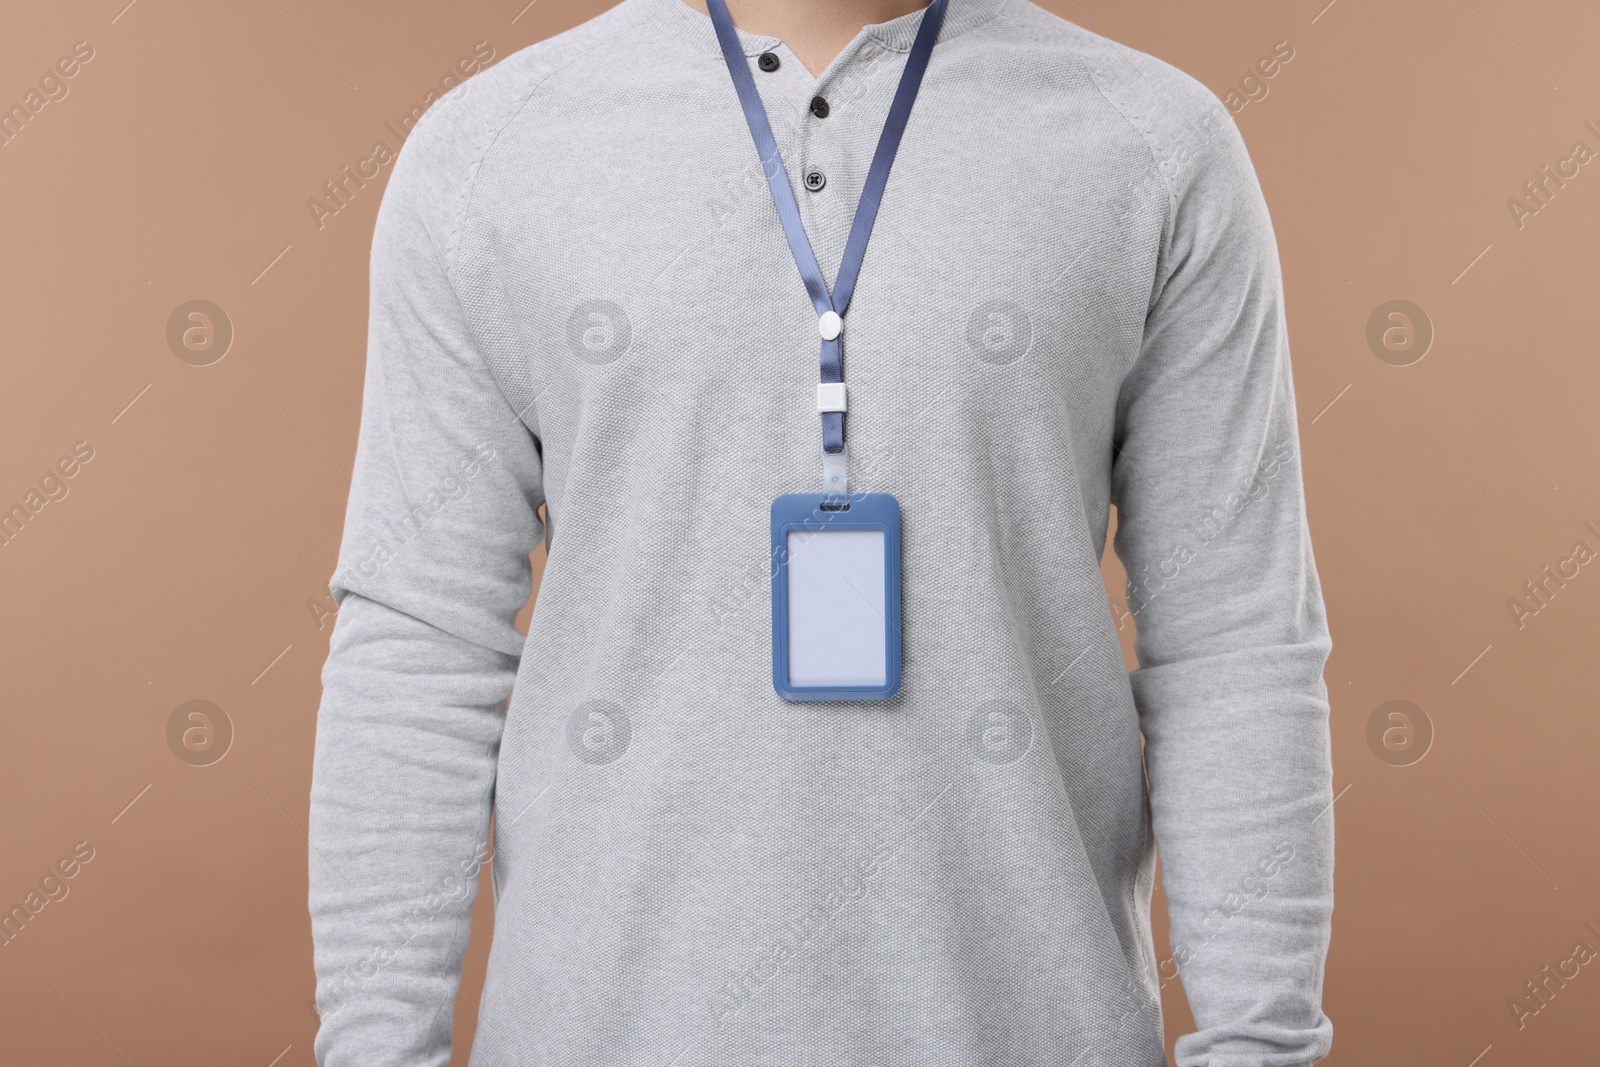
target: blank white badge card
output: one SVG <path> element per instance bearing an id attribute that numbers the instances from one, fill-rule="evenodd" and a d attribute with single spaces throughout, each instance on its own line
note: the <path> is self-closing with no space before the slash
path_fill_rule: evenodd
<path id="1" fill-rule="evenodd" d="M 789 530 L 787 541 L 787 580 L 789 684 L 793 686 L 881 686 L 887 684 L 889 668 L 887 643 L 885 531 L 881 529 Z"/>

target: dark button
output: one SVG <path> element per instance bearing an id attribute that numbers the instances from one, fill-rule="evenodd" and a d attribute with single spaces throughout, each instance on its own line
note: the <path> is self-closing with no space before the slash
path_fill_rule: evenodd
<path id="1" fill-rule="evenodd" d="M 817 170 L 813 170 L 806 173 L 804 177 L 804 184 L 807 189 L 814 192 L 822 189 L 826 183 L 826 179 L 824 174 Z"/>
<path id="2" fill-rule="evenodd" d="M 758 59 L 758 65 L 761 70 L 765 72 L 772 72 L 778 69 L 780 65 L 780 58 L 774 53 L 769 51 L 761 53 Z"/>
<path id="3" fill-rule="evenodd" d="M 828 117 L 830 110 L 829 105 L 825 98 L 819 95 L 814 97 L 810 104 L 810 111 L 815 117 L 822 118 Z"/>

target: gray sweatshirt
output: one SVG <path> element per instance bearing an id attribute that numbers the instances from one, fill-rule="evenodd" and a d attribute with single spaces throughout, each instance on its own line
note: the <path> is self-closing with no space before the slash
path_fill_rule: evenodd
<path id="1" fill-rule="evenodd" d="M 310 824 L 310 899 L 324 1067 L 445 1065 L 478 873 L 492 867 L 494 933 L 472 1057 L 473 1067 L 847 1067 L 1153 1067 L 1164 1063 L 1159 990 L 1180 978 L 1199 1026 L 1176 1045 L 1181 1067 L 1299 1067 L 1328 1052 L 1332 1025 L 1319 1008 L 1332 902 L 1333 814 L 1324 664 L 1331 646 L 1306 522 L 1279 261 L 1265 201 L 1238 131 L 1221 103 L 1187 75 L 1018 0 L 953 0 L 889 182 L 844 330 L 852 491 L 893 493 L 903 508 L 904 684 L 886 703 L 786 703 L 772 689 L 768 506 L 779 493 L 821 491 L 816 326 L 708 18 L 678 0 L 628 0 L 589 22 L 520 52 L 449 93 L 422 117 L 393 165 L 372 248 L 370 339 L 353 489 L 332 589 L 339 605 L 319 713 Z M 922 11 L 862 30 L 818 79 L 777 38 L 740 32 L 822 269 L 832 282 L 880 128 Z M 1148 919 L 1158 843 L 1174 946 L 1158 958 Z M 1099 566 L 1113 508 L 1127 595 L 1107 598 Z M 550 553 L 528 635 L 516 630 L 541 536 Z M 1118 640 L 1133 625 L 1139 669 L 1126 670 Z"/>

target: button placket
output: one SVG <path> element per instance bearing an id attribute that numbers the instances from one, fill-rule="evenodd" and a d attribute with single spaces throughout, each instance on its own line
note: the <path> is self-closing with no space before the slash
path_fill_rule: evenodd
<path id="1" fill-rule="evenodd" d="M 875 103 L 863 108 L 858 105 L 873 98 L 873 58 L 881 51 L 870 37 L 844 56 L 811 86 L 807 112 L 799 123 L 797 173 L 799 206 L 819 256 L 836 263 L 842 252 L 857 206 L 857 199 L 876 145 L 881 121 L 874 121 Z M 840 180 L 841 168 L 851 168 L 851 180 Z M 865 131 L 859 120 L 872 129 Z"/>
<path id="2" fill-rule="evenodd" d="M 808 104 L 802 104 L 795 134 L 796 146 L 795 176 L 798 185 L 797 196 L 804 224 L 813 235 L 813 244 L 827 244 L 828 240 L 822 228 L 829 226 L 831 213 L 823 197 L 833 198 L 826 191 L 828 183 L 828 167 L 820 157 L 824 154 L 817 141 L 820 124 L 809 111 Z M 820 83 L 808 87 L 808 100 L 820 91 Z"/>
<path id="3" fill-rule="evenodd" d="M 806 118 L 797 86 L 809 83 L 810 77 L 804 66 L 786 47 L 780 39 L 768 37 L 759 41 L 760 52 L 746 54 L 746 61 L 750 64 L 755 88 L 769 119 L 781 155 L 793 174 L 795 165 L 789 160 L 803 157 L 804 123 L 782 116 L 793 115 Z M 802 177 L 802 188 L 796 192 L 803 211 L 804 200 L 809 194 L 804 190 Z M 756 174 L 760 173 L 760 162 L 755 160 Z"/>
<path id="4" fill-rule="evenodd" d="M 779 39 L 767 38 L 768 44 L 762 52 L 747 57 L 753 68 L 753 77 L 758 93 L 771 120 L 775 137 L 781 141 L 785 129 L 791 124 L 779 117 L 785 114 L 796 114 L 805 118 L 810 95 L 801 98 L 800 93 L 810 86 L 811 75 Z"/>

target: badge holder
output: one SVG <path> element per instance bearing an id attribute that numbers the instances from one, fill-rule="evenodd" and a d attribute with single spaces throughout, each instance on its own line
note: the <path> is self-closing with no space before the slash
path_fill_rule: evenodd
<path id="1" fill-rule="evenodd" d="M 823 493 L 780 495 L 771 506 L 773 684 L 779 696 L 791 701 L 871 701 L 892 698 L 901 685 L 901 511 L 895 497 L 880 493 L 849 493 L 842 341 L 843 315 L 848 308 L 891 167 L 943 22 L 948 0 L 931 0 L 921 18 L 868 170 L 831 292 L 811 247 L 792 188 L 742 44 L 724 0 L 707 0 L 707 9 L 763 169 L 785 237 L 814 308 L 821 341 L 817 400 L 823 448 Z"/>
<path id="2" fill-rule="evenodd" d="M 778 695 L 789 701 L 883 701 L 897 694 L 901 683 L 901 511 L 896 498 L 884 493 L 854 494 L 786 494 L 774 500 L 771 509 L 773 683 Z"/>

